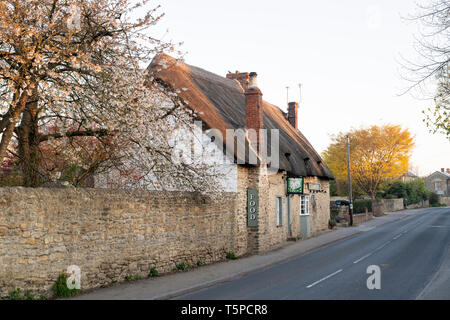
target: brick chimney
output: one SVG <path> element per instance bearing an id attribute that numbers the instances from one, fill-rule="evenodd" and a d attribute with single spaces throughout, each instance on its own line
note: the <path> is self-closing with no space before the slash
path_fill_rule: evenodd
<path id="1" fill-rule="evenodd" d="M 288 113 L 287 118 L 290 124 L 296 129 L 298 129 L 298 103 L 296 102 L 290 102 L 288 105 Z"/>
<path id="2" fill-rule="evenodd" d="M 236 73 L 231 73 L 231 72 L 226 75 L 226 78 L 234 80 L 237 80 L 241 85 L 244 90 L 244 91 L 248 89 L 249 85 L 250 78 L 250 74 L 247 72 L 241 73 L 238 71 L 234 72 Z"/>
<path id="3" fill-rule="evenodd" d="M 445 173 L 445 168 L 441 168 L 441 172 L 444 173 Z"/>
<path id="4" fill-rule="evenodd" d="M 263 129 L 263 119 L 262 98 L 262 94 L 260 90 L 257 86 L 257 74 L 253 71 L 249 76 L 249 83 L 248 87 L 245 91 L 245 99 L 246 125 L 247 129 L 253 129 L 256 131 L 257 139 L 256 141 L 251 141 L 252 146 L 259 153 L 261 152 L 260 143 L 263 143 L 260 139 L 260 129 Z"/>

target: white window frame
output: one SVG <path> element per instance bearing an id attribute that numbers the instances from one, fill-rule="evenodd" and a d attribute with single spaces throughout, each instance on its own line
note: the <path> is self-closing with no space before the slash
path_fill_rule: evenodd
<path id="1" fill-rule="evenodd" d="M 283 198 L 280 196 L 276 196 L 275 201 L 276 199 L 275 203 L 276 213 L 275 211 L 276 217 L 276 226 L 279 227 L 283 225 Z"/>
<path id="2" fill-rule="evenodd" d="M 310 205 L 309 207 L 310 201 L 310 196 L 308 195 L 300 195 L 300 215 L 302 216 L 306 216 L 310 215 Z"/>

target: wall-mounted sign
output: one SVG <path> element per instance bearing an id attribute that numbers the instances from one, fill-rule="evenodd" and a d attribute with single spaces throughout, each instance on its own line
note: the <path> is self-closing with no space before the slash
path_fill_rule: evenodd
<path id="1" fill-rule="evenodd" d="M 247 209 L 248 225 L 250 227 L 257 227 L 258 225 L 258 190 L 252 189 L 248 189 Z"/>
<path id="2" fill-rule="evenodd" d="M 287 178 L 287 194 L 303 194 L 304 192 L 304 179 L 303 177 L 301 178 Z"/>
<path id="3" fill-rule="evenodd" d="M 313 193 L 327 193 L 326 190 L 322 189 L 322 186 L 320 184 L 314 183 L 307 183 L 308 190 L 312 192 Z"/>

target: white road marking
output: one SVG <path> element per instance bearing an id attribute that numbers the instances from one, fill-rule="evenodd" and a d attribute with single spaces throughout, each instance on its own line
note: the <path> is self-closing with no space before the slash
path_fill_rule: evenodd
<path id="1" fill-rule="evenodd" d="M 358 263 L 363 260 L 372 255 L 372 253 L 370 253 L 357 260 L 353 262 L 354 264 Z"/>
<path id="2" fill-rule="evenodd" d="M 317 281 L 306 287 L 309 288 L 310 288 L 325 280 L 326 280 L 339 273 L 343 271 L 343 269 L 341 269 L 337 271 Z"/>
<path id="3" fill-rule="evenodd" d="M 404 233 L 400 234 L 393 238 L 393 240 L 398 240 L 396 239 L 400 238 L 403 234 Z"/>
<path id="4" fill-rule="evenodd" d="M 392 240 L 389 241 L 377 248 L 374 250 L 376 251 L 380 250 L 392 242 Z"/>

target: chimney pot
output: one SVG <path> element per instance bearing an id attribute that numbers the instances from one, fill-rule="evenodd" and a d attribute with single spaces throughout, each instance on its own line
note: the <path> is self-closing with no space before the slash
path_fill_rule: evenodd
<path id="1" fill-rule="evenodd" d="M 226 77 L 229 79 L 235 80 L 239 82 L 244 91 L 247 90 L 247 89 L 249 85 L 249 79 L 250 81 L 249 73 L 247 72 L 242 73 L 238 71 L 234 72 L 236 73 L 228 73 Z"/>
<path id="2" fill-rule="evenodd" d="M 255 72 L 251 72 L 249 76 L 250 76 L 250 81 L 249 88 L 256 88 L 258 87 L 257 82 L 257 73 Z"/>

